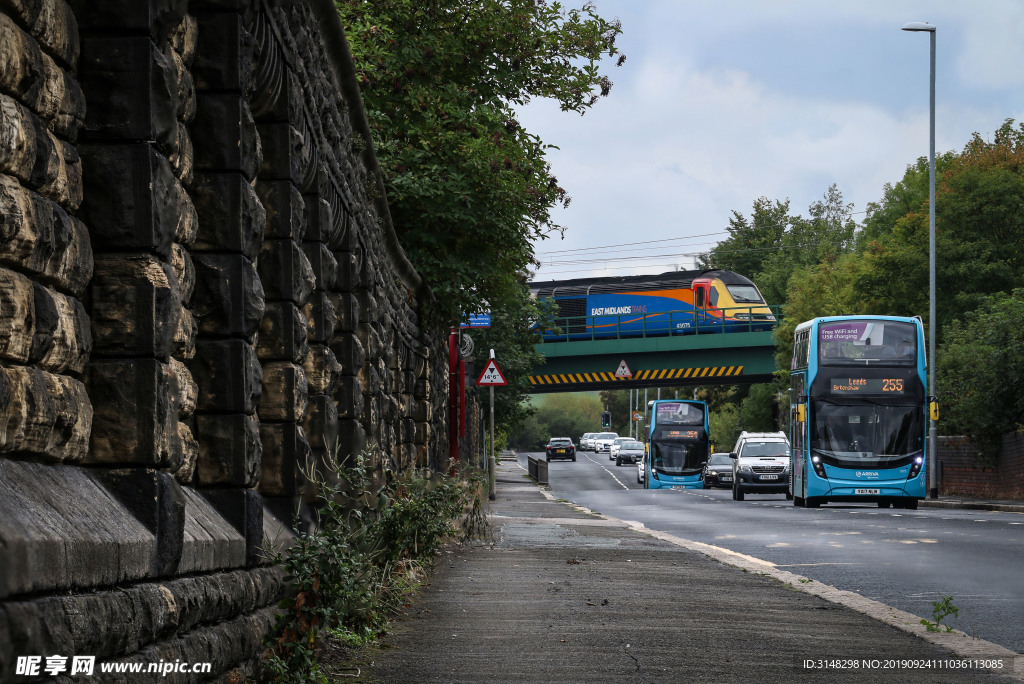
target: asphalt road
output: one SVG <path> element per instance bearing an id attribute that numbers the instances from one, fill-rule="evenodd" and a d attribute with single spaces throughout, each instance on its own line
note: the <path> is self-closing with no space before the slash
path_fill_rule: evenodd
<path id="1" fill-rule="evenodd" d="M 730 490 L 644 490 L 636 481 L 636 465 L 616 466 L 606 455 L 581 452 L 576 462 L 554 461 L 549 464 L 549 484 L 554 495 L 616 518 L 640 522 L 649 528 L 758 558 L 800 575 L 870 598 L 931 620 L 934 602 L 950 595 L 960 614 L 944 618 L 942 623 L 1024 654 L 1024 514 L 953 509 L 924 508 L 914 511 L 878 508 L 872 505 L 828 504 L 819 509 L 797 508 L 782 495 L 747 495 L 746 502 L 733 502 Z M 525 468 L 526 454 L 518 456 Z"/>

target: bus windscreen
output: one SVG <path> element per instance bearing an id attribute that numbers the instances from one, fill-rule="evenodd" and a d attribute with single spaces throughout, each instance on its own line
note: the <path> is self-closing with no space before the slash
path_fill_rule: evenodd
<path id="1" fill-rule="evenodd" d="M 913 324 L 897 321 L 847 320 L 849 321 L 821 323 L 819 327 L 819 363 L 824 366 L 862 365 L 876 363 L 887 365 L 913 365 L 917 359 L 917 331 Z"/>
<path id="2" fill-rule="evenodd" d="M 682 402 L 659 402 L 657 406 L 654 425 L 704 425 L 704 412 L 700 405 Z"/>

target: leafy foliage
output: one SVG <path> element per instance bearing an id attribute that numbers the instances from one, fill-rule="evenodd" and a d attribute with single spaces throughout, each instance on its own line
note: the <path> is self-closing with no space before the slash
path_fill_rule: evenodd
<path id="1" fill-rule="evenodd" d="M 472 483 L 428 472 L 399 474 L 381 465 L 372 469 L 369 463 L 382 461 L 364 452 L 343 466 L 332 453 L 326 456 L 322 472 L 305 472 L 306 478 L 318 488 L 321 498 L 314 530 L 299 533 L 287 551 L 264 550 L 273 562 L 283 567 L 290 594 L 279 604 L 282 611 L 267 641 L 266 670 L 274 681 L 327 681 L 317 662 L 317 646 L 325 633 L 332 632 L 365 639 L 376 635 L 385 628 L 387 614 L 397 609 L 406 592 L 418 578 L 420 565 L 428 564 L 442 543 L 456 534 L 454 523 L 471 503 L 474 513 L 463 520 L 463 536 L 481 532 L 478 494 L 474 497 Z"/>
<path id="2" fill-rule="evenodd" d="M 987 297 L 978 311 L 966 314 L 964 322 L 954 321 L 947 334 L 945 343 L 938 349 L 937 370 L 937 383 L 941 393 L 943 427 L 948 432 L 968 434 L 984 460 L 991 463 L 997 454 L 1004 433 L 1024 428 L 1024 398 L 1020 391 L 1024 377 L 1024 357 L 1020 354 L 1024 346 L 1024 290 L 1019 288 L 1008 294 L 997 294 Z"/>
<path id="3" fill-rule="evenodd" d="M 463 313 L 487 310 L 510 291 L 507 283 L 533 261 L 533 241 L 553 230 L 549 209 L 570 200 L 544 160 L 548 145 L 523 129 L 515 119 L 513 107 L 537 98 L 554 98 L 563 110 L 583 114 L 611 89 L 611 81 L 598 70 L 602 57 L 619 55 L 614 41 L 621 31 L 619 24 L 601 19 L 589 3 L 577 10 L 534 0 L 375 0 L 337 0 L 338 9 L 350 43 L 396 230 L 410 259 L 435 292 L 441 321 L 457 321 Z"/>
<path id="4" fill-rule="evenodd" d="M 600 413 L 603 406 L 597 397 L 582 393 L 546 394 L 536 402 L 540 408 L 522 423 L 520 429 L 516 431 L 512 443 L 515 448 L 525 451 L 541 451 L 551 436 L 570 437 L 577 445 L 581 435 L 585 432 L 600 431 Z"/>

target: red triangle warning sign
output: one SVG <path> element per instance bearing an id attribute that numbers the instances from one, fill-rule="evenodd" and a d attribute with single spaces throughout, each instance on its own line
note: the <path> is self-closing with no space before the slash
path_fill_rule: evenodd
<path id="1" fill-rule="evenodd" d="M 490 359 L 479 376 L 476 384 L 482 386 L 505 386 L 508 384 L 494 359 Z"/>
<path id="2" fill-rule="evenodd" d="M 633 375 L 626 362 L 624 358 L 620 363 L 615 373 L 615 377 L 620 378 L 632 378 L 632 374 Z"/>

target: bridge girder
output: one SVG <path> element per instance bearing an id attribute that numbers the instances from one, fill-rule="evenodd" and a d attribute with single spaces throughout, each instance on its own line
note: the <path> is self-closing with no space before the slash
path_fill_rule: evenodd
<path id="1" fill-rule="evenodd" d="M 618 339 L 547 343 L 536 345 L 537 351 L 545 356 L 547 363 L 534 369 L 530 379 L 532 393 L 572 392 L 645 387 L 671 387 L 722 384 L 750 384 L 770 381 L 776 369 L 774 343 L 771 331 L 738 333 L 693 335 L 652 338 Z M 624 362 L 632 377 L 617 377 L 616 372 Z"/>

